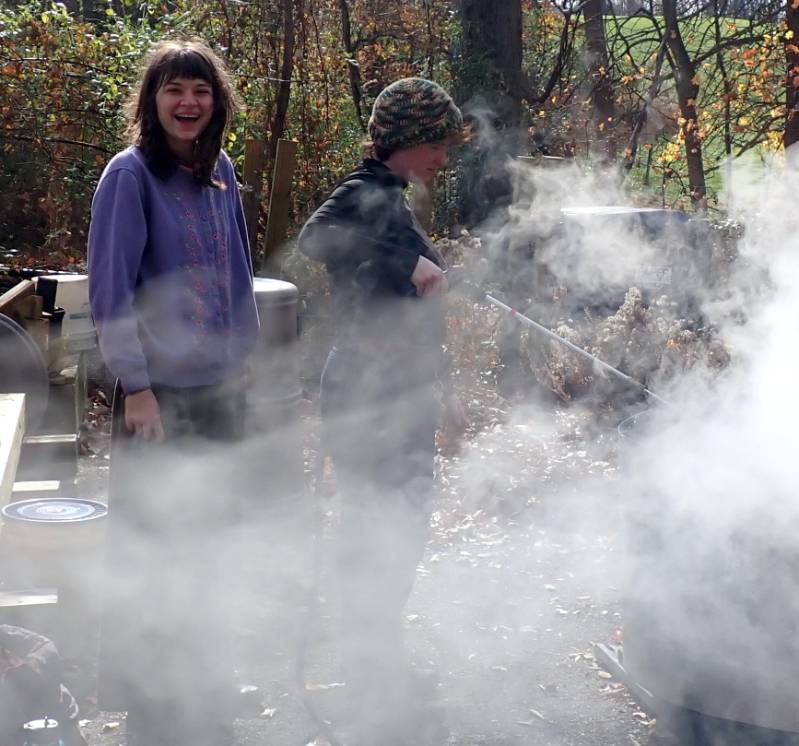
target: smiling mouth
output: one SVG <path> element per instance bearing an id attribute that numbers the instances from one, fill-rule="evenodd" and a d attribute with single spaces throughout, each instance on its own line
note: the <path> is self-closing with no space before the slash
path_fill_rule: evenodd
<path id="1" fill-rule="evenodd" d="M 183 122 L 192 123 L 198 121 L 200 115 L 177 115 L 176 113 L 175 117 L 178 121 Z"/>

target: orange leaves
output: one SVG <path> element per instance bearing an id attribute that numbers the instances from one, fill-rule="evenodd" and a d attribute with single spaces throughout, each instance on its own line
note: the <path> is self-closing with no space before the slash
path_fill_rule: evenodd
<path id="1" fill-rule="evenodd" d="M 12 63 L 8 63 L 0 68 L 0 76 L 10 78 L 19 78 L 21 74 L 22 67 L 19 63 L 14 62 Z"/>

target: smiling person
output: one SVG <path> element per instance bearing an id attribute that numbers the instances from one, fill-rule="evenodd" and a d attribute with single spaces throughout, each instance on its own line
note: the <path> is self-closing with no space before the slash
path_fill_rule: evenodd
<path id="1" fill-rule="evenodd" d="M 197 745 L 222 746 L 232 740 L 233 685 L 221 589 L 221 540 L 229 520 L 229 489 L 212 489 L 241 435 L 245 411 L 245 366 L 257 339 L 258 325 L 246 228 L 234 170 L 221 145 L 235 107 L 232 88 L 220 59 L 201 41 L 165 41 L 153 50 L 128 111 L 131 146 L 115 156 L 103 172 L 94 195 L 88 245 L 90 301 L 103 359 L 117 382 L 113 405 L 111 480 L 109 495 L 108 584 L 101 636 L 100 699 L 103 709 L 128 710 L 128 746 Z"/>
<path id="2" fill-rule="evenodd" d="M 406 188 L 428 189 L 435 175 L 447 165 L 449 148 L 462 138 L 463 119 L 451 97 L 437 84 L 419 77 L 395 81 L 377 96 L 369 122 L 368 158 L 340 183 L 306 223 L 299 238 L 300 251 L 325 264 L 332 288 L 336 329 L 334 342 L 321 379 L 323 448 L 332 458 L 341 499 L 338 563 L 341 617 L 341 656 L 355 720 L 349 744 L 404 744 L 441 743 L 441 733 L 424 733 L 428 712 L 418 709 L 431 692 L 419 689 L 418 673 L 403 656 L 402 615 L 427 538 L 432 505 L 436 427 L 440 412 L 437 379 L 443 378 L 443 348 L 446 328 L 444 296 L 448 288 L 444 261 L 413 214 L 405 197 Z"/>

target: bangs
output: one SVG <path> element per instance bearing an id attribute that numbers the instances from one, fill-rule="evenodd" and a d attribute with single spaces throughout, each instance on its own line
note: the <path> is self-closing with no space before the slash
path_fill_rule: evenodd
<path id="1" fill-rule="evenodd" d="M 165 55 L 155 71 L 155 78 L 157 82 L 155 88 L 157 90 L 170 81 L 176 78 L 197 79 L 203 79 L 216 88 L 212 64 L 194 49 L 176 49 Z"/>
<path id="2" fill-rule="evenodd" d="M 137 93 L 131 97 L 127 106 L 127 132 L 130 142 L 141 149 L 151 170 L 160 178 L 166 179 L 176 170 L 178 163 L 159 120 L 157 98 L 159 90 L 165 85 L 177 79 L 202 81 L 210 86 L 213 98 L 213 111 L 209 122 L 194 142 L 192 154 L 194 179 L 203 186 L 221 188 L 214 178 L 214 173 L 222 146 L 224 133 L 236 110 L 236 97 L 225 64 L 205 42 L 199 39 L 166 40 L 155 46 L 148 57 L 143 76 Z"/>

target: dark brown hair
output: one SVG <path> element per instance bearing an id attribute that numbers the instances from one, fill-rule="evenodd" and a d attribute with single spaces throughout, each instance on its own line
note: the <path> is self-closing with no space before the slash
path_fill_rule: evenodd
<path id="1" fill-rule="evenodd" d="M 383 162 L 389 159 L 391 155 L 395 152 L 393 149 L 383 148 L 374 144 L 372 140 L 367 138 L 361 142 L 361 147 L 365 157 L 370 157 Z"/>
<path id="2" fill-rule="evenodd" d="M 175 78 L 202 79 L 211 84 L 213 99 L 213 112 L 209 123 L 195 142 L 192 170 L 195 180 L 204 186 L 223 187 L 212 177 L 221 150 L 224 133 L 236 109 L 235 95 L 224 63 L 205 42 L 197 39 L 163 41 L 154 48 L 147 60 L 138 92 L 128 103 L 127 132 L 130 141 L 141 149 L 150 169 L 161 178 L 166 178 L 173 173 L 179 162 L 169 146 L 157 113 L 156 94 L 161 87 Z"/>

